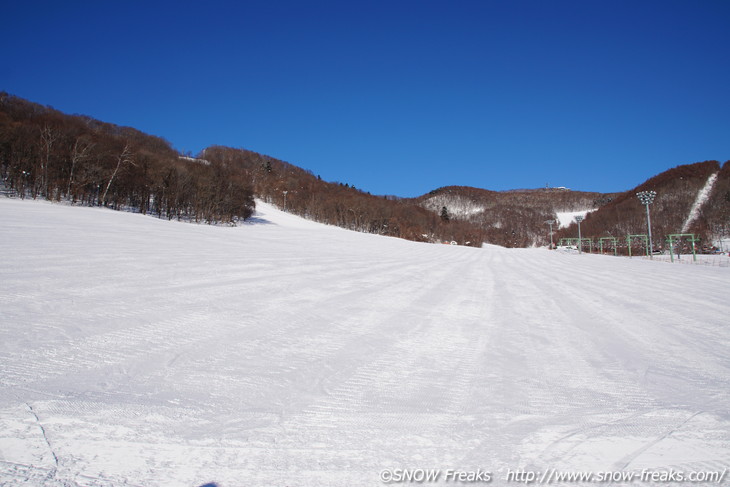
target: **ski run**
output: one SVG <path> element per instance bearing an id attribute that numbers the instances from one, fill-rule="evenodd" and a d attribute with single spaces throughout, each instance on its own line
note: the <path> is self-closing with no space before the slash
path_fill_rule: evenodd
<path id="1" fill-rule="evenodd" d="M 383 486 L 385 481 L 404 483 L 423 468 L 440 474 L 427 485 L 464 485 L 488 482 L 495 486 L 534 483 L 561 472 L 634 472 L 634 480 L 610 485 L 651 485 L 637 476 L 643 472 L 720 472 L 730 466 L 730 275 L 729 268 L 673 265 L 663 262 L 532 249 L 476 248 L 423 244 L 347 231 L 302 220 L 259 202 L 256 218 L 237 227 L 196 225 L 101 209 L 1 198 L 0 211 L 0 486 L 279 486 Z M 695 485 L 674 479 L 669 485 Z M 727 474 L 719 485 L 730 485 Z"/>
<path id="2" fill-rule="evenodd" d="M 710 195 L 715 182 L 719 173 L 715 173 L 710 175 L 707 181 L 703 187 L 698 193 L 696 198 L 684 223 L 681 230 L 681 233 L 685 233 L 689 230 L 690 226 L 699 216 L 701 209 L 708 199 Z"/>

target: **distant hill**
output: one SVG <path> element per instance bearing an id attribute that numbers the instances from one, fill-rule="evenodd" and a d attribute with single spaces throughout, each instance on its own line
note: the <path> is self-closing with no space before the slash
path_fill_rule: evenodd
<path id="1" fill-rule="evenodd" d="M 647 234 L 646 211 L 635 194 L 641 191 L 656 191 L 657 196 L 650 208 L 655 250 L 665 249 L 668 234 L 692 233 L 701 239 L 699 246 L 707 248 L 720 239 L 730 238 L 730 161 L 722 165 L 716 160 L 677 166 L 653 177 L 629 191 L 618 193 L 579 192 L 560 188 L 550 188 L 496 192 L 477 188 L 456 186 L 440 188 L 416 199 L 417 203 L 438 215 L 445 209 L 452 220 L 465 221 L 483 228 L 488 242 L 509 247 L 543 246 L 548 244 L 548 220 L 557 220 L 559 214 L 582 213 L 587 214 L 581 226 L 583 238 L 592 238 L 597 244 L 599 237 L 617 237 L 620 241 L 619 252 L 626 253 L 626 235 Z M 565 228 L 553 225 L 555 243 L 562 238 L 577 238 L 577 223 L 573 222 Z M 637 250 L 641 251 L 641 241 L 636 241 Z"/>
<path id="2" fill-rule="evenodd" d="M 623 239 L 629 234 L 647 234 L 646 210 L 635 194 L 641 191 L 654 191 L 658 194 L 650 207 L 654 249 L 666 249 L 666 239 L 669 234 L 692 233 L 701 239 L 701 245 L 707 247 L 717 240 L 730 237 L 730 161 L 722 165 L 717 161 L 707 161 L 675 167 L 651 178 L 633 189 L 618 196 L 609 203 L 588 214 L 581 226 L 582 236 L 594 238 L 614 236 Z M 557 233 L 559 237 L 577 237 L 577 223 Z"/>
<path id="3" fill-rule="evenodd" d="M 479 227 L 485 232 L 488 242 L 509 247 L 523 247 L 547 245 L 548 227 L 544 221 L 556 219 L 559 212 L 571 212 L 596 209 L 611 202 L 619 193 L 580 192 L 554 188 L 516 190 L 499 192 L 470 187 L 450 186 L 437 189 L 416 199 L 421 206 L 439 214 L 445 208 L 449 216 L 455 220 L 468 222 Z"/>
<path id="4" fill-rule="evenodd" d="M 527 189 L 497 192 L 472 187 L 454 186 L 438 188 L 418 198 L 371 195 L 347 183 L 329 182 L 296 165 L 245 149 L 211 146 L 195 156 L 177 153 L 166 140 L 128 127 L 123 127 L 79 115 L 69 115 L 0 91 L 0 190 L 6 194 L 137 211 L 163 218 L 213 223 L 232 223 L 250 217 L 254 210 L 254 196 L 305 218 L 357 231 L 427 242 L 479 246 L 484 242 L 510 247 L 543 246 L 549 244 L 547 220 L 556 220 L 559 215 L 590 211 L 582 227 L 584 237 L 615 236 L 645 232 L 645 217 L 635 191 L 654 189 L 659 195 L 652 206 L 653 228 L 659 245 L 667 234 L 685 230 L 698 234 L 705 242 L 727 235 L 730 206 L 730 167 L 711 161 L 673 168 L 624 193 L 603 193 L 572 191 L 565 188 Z M 560 230 L 555 224 L 556 238 L 577 236 L 575 225 Z"/>

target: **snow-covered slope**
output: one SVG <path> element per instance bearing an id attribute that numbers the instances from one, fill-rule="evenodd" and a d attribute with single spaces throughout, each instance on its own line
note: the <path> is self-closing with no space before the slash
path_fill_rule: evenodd
<path id="1" fill-rule="evenodd" d="M 570 255 L 540 250 L 479 249 L 422 244 L 352 232 L 304 221 L 261 204 L 255 222 L 237 227 L 215 227 L 163 221 L 139 215 L 2 198 L 0 206 L 0 485 L 54 486 L 198 486 L 213 482 L 221 486 L 378 486 L 384 469 L 431 468 L 449 470 L 493 472 L 492 486 L 508 485 L 509 470 L 526 469 L 531 472 L 666 469 L 713 472 L 727 467 L 730 436 L 730 338 L 727 269 L 685 266 L 592 255 Z"/>
<path id="2" fill-rule="evenodd" d="M 710 195 L 715 182 L 718 176 L 718 173 L 713 173 L 699 192 L 681 229 L 681 233 L 685 233 L 689 230 L 690 226 L 699 216 L 700 211 L 702 207 L 708 199 Z"/>
<path id="3" fill-rule="evenodd" d="M 575 217 L 580 216 L 585 217 L 589 213 L 597 210 L 593 209 L 589 209 L 587 210 L 574 211 L 566 212 L 558 212 L 556 213 L 558 225 L 558 228 L 566 228 L 575 222 Z"/>

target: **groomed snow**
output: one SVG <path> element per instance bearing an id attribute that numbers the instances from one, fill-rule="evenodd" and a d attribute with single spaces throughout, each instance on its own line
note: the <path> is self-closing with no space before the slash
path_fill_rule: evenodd
<path id="1" fill-rule="evenodd" d="M 0 485 L 59 486 L 311 486 L 379 486 L 382 469 L 430 468 L 493 472 L 495 486 L 514 485 L 505 479 L 509 469 L 577 471 L 663 469 L 721 472 L 730 461 L 730 274 L 727 268 L 677 265 L 606 256 L 565 254 L 538 249 L 511 250 L 490 246 L 481 249 L 416 243 L 346 231 L 301 220 L 260 203 L 255 222 L 237 227 L 209 226 L 163 221 L 142 215 L 1 198 L 0 209 Z"/>

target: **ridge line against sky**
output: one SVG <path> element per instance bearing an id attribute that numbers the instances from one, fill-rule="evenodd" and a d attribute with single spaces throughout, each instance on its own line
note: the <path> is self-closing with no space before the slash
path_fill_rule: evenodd
<path id="1" fill-rule="evenodd" d="M 188 7 L 172 2 L 41 2 L 32 0 L 4 5 L 5 26 L 0 35 L 6 61 L 0 67 L 0 89 L 68 113 L 78 113 L 166 138 L 179 150 L 195 153 L 213 144 L 245 148 L 290 162 L 322 176 L 377 194 L 416 196 L 441 186 L 462 185 L 495 190 L 551 186 L 602 192 L 624 191 L 676 165 L 712 159 L 730 160 L 730 28 L 730 1 L 585 2 L 581 1 L 375 1 L 358 3 L 329 1 L 207 2 Z"/>

